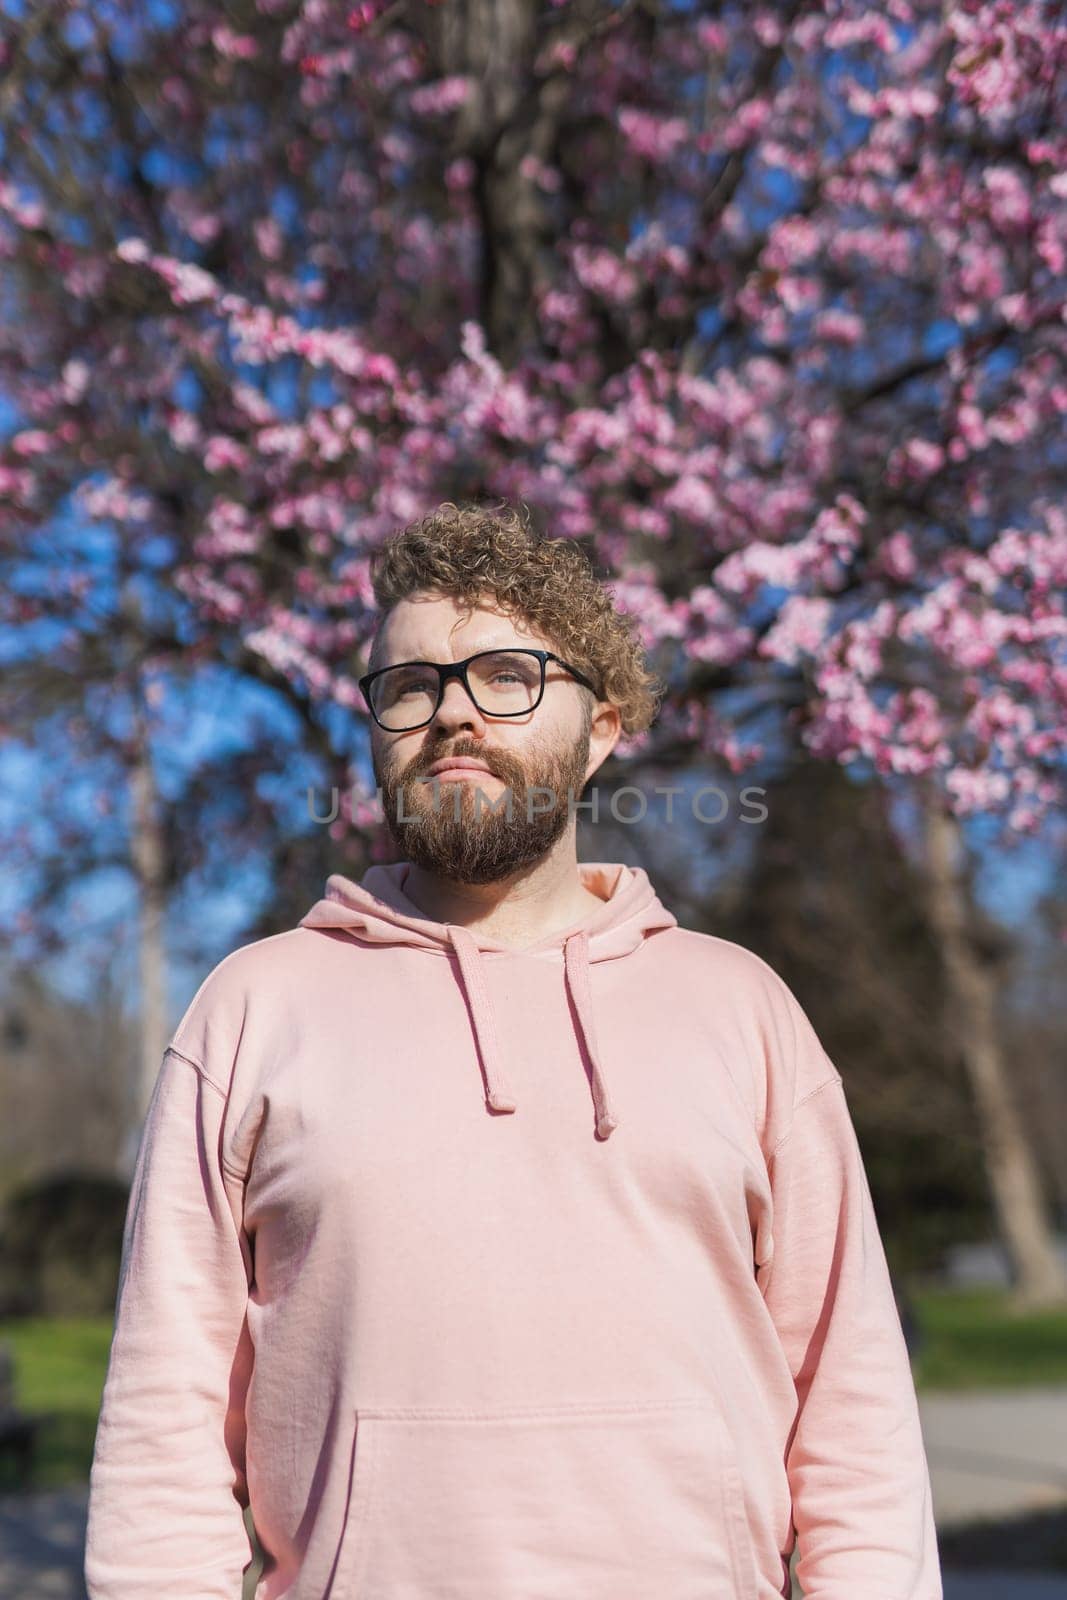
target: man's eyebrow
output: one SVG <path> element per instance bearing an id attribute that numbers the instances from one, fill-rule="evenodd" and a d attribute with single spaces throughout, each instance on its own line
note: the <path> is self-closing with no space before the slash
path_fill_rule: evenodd
<path id="1" fill-rule="evenodd" d="M 457 659 L 463 660 L 484 650 L 538 649 L 547 647 L 533 645 L 523 641 L 498 641 L 490 640 L 479 644 Z M 381 665 L 401 665 L 407 662 L 418 661 L 446 665 L 451 663 L 437 661 L 436 657 L 429 655 L 413 655 L 404 656 L 395 661 L 382 662 Z"/>

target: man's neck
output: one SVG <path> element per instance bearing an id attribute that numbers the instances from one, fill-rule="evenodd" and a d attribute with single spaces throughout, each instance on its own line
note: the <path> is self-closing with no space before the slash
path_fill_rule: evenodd
<path id="1" fill-rule="evenodd" d="M 549 859 L 518 877 L 487 885 L 468 885 L 440 877 L 411 864 L 404 886 L 404 893 L 427 917 L 439 922 L 463 926 L 494 941 L 522 949 L 582 921 L 605 903 L 582 884 L 576 858 L 557 862 Z"/>

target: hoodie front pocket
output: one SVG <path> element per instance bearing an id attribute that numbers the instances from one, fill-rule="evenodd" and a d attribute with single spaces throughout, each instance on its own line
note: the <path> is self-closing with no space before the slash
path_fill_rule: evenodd
<path id="1" fill-rule="evenodd" d="M 360 1408 L 356 1415 L 350 1494 L 329 1600 L 577 1600 L 758 1600 L 755 1568 L 739 1477 L 725 1421 L 713 1399 L 701 1396 L 614 1406 L 578 1403 L 535 1409 L 480 1413 L 448 1408 Z"/>

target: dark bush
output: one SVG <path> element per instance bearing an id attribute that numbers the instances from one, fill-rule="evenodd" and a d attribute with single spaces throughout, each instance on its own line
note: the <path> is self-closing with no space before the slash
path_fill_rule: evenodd
<path id="1" fill-rule="evenodd" d="M 113 1311 L 117 1292 L 123 1230 L 129 1194 L 127 1185 L 117 1179 L 97 1174 L 61 1173 L 28 1182 L 9 1195 L 0 1218 L 0 1317 L 106 1315 Z"/>

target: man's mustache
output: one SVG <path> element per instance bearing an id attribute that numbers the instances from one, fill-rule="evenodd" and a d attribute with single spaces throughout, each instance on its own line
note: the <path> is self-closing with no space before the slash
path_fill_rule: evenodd
<path id="1" fill-rule="evenodd" d="M 510 772 L 503 772 L 493 759 L 480 752 L 457 750 L 453 751 L 432 753 L 428 758 L 415 758 L 401 778 L 400 782 L 407 781 L 426 783 L 433 782 L 436 774 L 431 775 L 429 769 L 439 761 L 448 760 L 469 760 L 485 768 L 487 773 L 505 782 L 510 781 L 513 775 L 521 779 L 523 769 L 517 759 L 513 764 Z"/>

